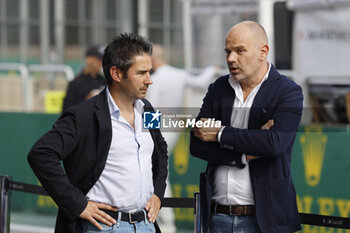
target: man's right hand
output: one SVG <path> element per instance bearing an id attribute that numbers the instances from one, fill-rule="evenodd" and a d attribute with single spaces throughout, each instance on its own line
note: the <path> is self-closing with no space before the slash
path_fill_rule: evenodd
<path id="1" fill-rule="evenodd" d="M 268 120 L 268 122 L 264 124 L 261 128 L 263 130 L 269 130 L 274 124 L 274 120 L 272 119 L 270 120 Z"/>
<path id="2" fill-rule="evenodd" d="M 86 207 L 83 212 L 79 215 L 82 218 L 87 220 L 93 224 L 94 226 L 100 230 L 104 230 L 101 226 L 97 221 L 99 221 L 109 226 L 111 226 L 114 224 L 116 224 L 116 220 L 100 209 L 104 209 L 113 211 L 117 211 L 117 208 L 107 204 L 104 204 L 91 201 L 88 201 L 88 203 Z"/>

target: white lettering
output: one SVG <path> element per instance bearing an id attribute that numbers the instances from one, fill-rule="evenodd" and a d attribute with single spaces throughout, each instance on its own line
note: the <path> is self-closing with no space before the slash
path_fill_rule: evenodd
<path id="1" fill-rule="evenodd" d="M 195 119 L 190 119 L 192 120 L 188 119 L 187 118 L 186 125 L 187 129 L 189 127 L 194 127 L 196 122 Z"/>
<path id="2" fill-rule="evenodd" d="M 218 121 L 215 121 L 215 127 L 217 128 L 221 128 L 222 125 L 220 120 L 216 120 Z"/>
<path id="3" fill-rule="evenodd" d="M 213 118 L 214 119 L 209 119 L 205 121 L 197 121 L 194 119 L 192 119 L 188 118 L 183 120 L 175 119 L 167 118 L 169 119 L 162 118 L 162 128 L 182 128 L 195 127 L 199 128 L 204 127 L 208 128 L 211 127 L 220 128 L 221 126 L 221 121 L 217 121 Z"/>
<path id="4" fill-rule="evenodd" d="M 211 119 L 209 119 L 205 121 L 204 120 L 203 127 L 208 128 L 210 127 Z"/>
<path id="5" fill-rule="evenodd" d="M 186 123 L 182 120 L 178 122 L 180 123 L 178 124 L 180 128 L 183 128 L 185 124 Z"/>
<path id="6" fill-rule="evenodd" d="M 176 128 L 176 127 L 178 123 L 178 121 L 171 121 L 172 127 Z"/>
<path id="7" fill-rule="evenodd" d="M 170 126 L 170 119 L 168 120 L 169 124 L 167 126 L 166 121 L 163 117 L 162 119 L 163 120 L 162 124 L 162 127 L 165 128 L 169 128 Z"/>
<path id="8" fill-rule="evenodd" d="M 198 129 L 199 128 L 203 127 L 203 121 L 197 121 L 195 125 Z"/>

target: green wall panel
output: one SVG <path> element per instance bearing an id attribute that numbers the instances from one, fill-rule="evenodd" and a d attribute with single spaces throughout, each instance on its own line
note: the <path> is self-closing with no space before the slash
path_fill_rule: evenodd
<path id="1" fill-rule="evenodd" d="M 35 184 L 39 184 L 27 161 L 27 154 L 31 147 L 38 138 L 51 128 L 52 123 L 59 117 L 57 115 L 41 114 L 9 113 L 0 113 L 0 175 L 10 175 L 14 181 Z M 12 210 L 19 210 L 32 211 L 44 213 L 56 213 L 56 209 L 51 206 L 55 206 L 53 202 L 50 198 L 43 196 L 38 196 L 21 192 L 12 192 L 11 206 Z"/>

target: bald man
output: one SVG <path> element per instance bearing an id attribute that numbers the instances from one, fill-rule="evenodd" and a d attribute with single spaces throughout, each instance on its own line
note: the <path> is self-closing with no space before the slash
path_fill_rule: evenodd
<path id="1" fill-rule="evenodd" d="M 296 195 L 290 170 L 292 148 L 301 117 L 303 97 L 301 88 L 293 81 L 278 73 L 271 63 L 267 61 L 269 49 L 266 33 L 262 26 L 255 22 L 245 21 L 235 25 L 228 31 L 225 42 L 225 51 L 229 74 L 220 78 L 210 85 L 197 119 L 203 121 L 213 118 L 221 121 L 221 126 L 194 128 L 191 133 L 190 151 L 192 155 L 208 162 L 206 173 L 201 174 L 201 217 L 205 233 L 209 227 L 211 233 L 286 233 L 296 232 L 301 229 L 296 202 Z"/>

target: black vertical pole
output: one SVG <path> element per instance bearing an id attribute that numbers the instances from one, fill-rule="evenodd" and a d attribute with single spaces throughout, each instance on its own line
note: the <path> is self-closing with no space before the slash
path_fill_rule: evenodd
<path id="1" fill-rule="evenodd" d="M 8 188 L 8 181 L 12 179 L 11 178 L 10 176 L 0 176 L 0 233 L 9 233 L 10 231 L 10 198 L 11 194 Z"/>
<path id="2" fill-rule="evenodd" d="M 203 233 L 202 228 L 202 223 L 200 217 L 200 194 L 201 193 L 197 192 L 195 193 L 194 194 L 194 222 L 194 232 L 197 233 Z"/>

